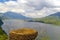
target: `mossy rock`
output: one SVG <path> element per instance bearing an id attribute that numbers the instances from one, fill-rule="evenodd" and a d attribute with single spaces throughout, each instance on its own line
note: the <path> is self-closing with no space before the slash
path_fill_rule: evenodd
<path id="1" fill-rule="evenodd" d="M 36 36 L 37 38 L 38 32 L 36 30 L 27 28 L 22 28 L 24 29 L 12 30 L 10 31 L 9 36 L 9 40 L 35 40 Z"/>

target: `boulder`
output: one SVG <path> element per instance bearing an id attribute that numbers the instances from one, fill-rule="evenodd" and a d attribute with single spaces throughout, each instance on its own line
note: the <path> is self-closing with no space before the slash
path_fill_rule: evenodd
<path id="1" fill-rule="evenodd" d="M 21 28 L 23 29 L 12 30 L 10 31 L 9 36 L 9 40 L 35 40 L 36 36 L 37 38 L 38 32 L 36 30 L 28 28 Z"/>

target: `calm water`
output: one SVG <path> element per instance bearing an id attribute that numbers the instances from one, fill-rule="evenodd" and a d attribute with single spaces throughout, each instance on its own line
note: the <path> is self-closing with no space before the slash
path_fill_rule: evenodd
<path id="1" fill-rule="evenodd" d="M 9 31 L 13 29 L 23 28 L 26 27 L 36 29 L 39 33 L 38 38 L 37 36 L 38 40 L 41 40 L 39 38 L 44 36 L 47 35 L 49 36 L 50 40 L 60 40 L 60 26 L 58 26 L 47 24 L 36 22 L 25 22 L 21 20 L 4 20 L 3 22 L 5 23 L 2 25 L 3 31 L 4 29 L 6 33 L 9 34 Z"/>

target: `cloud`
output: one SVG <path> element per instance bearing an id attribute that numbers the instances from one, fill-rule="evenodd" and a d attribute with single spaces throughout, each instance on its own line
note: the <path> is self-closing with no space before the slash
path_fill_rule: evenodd
<path id="1" fill-rule="evenodd" d="M 12 1 L 10 0 L 10 1 L 2 3 L 0 3 L 0 13 L 4 13 L 9 11 L 19 13 L 27 17 L 36 18 L 38 17 L 39 18 L 47 16 L 56 12 L 60 12 L 60 1 L 58 0 L 22 0 Z"/>
<path id="2" fill-rule="evenodd" d="M 46 1 L 46 6 L 51 7 L 60 7 L 60 0 L 46 0 L 45 3 Z"/>
<path id="3" fill-rule="evenodd" d="M 8 8 L 4 5 L 6 4 L 0 3 L 0 13 L 4 13 L 8 11 Z"/>
<path id="4" fill-rule="evenodd" d="M 49 8 L 44 7 L 44 8 L 38 11 L 35 11 L 31 13 L 27 13 L 27 11 L 25 14 L 21 14 L 28 17 L 36 18 L 39 18 L 47 16 L 51 14 L 54 14 L 55 12 L 55 11 Z"/>
<path id="5" fill-rule="evenodd" d="M 14 1 L 8 1 L 10 2 L 0 3 L 0 13 L 2 13 L 10 11 L 20 13 L 24 12 L 23 8 L 16 2 Z"/>
<path id="6" fill-rule="evenodd" d="M 20 13 L 24 12 L 24 11 L 23 7 L 18 4 L 19 3 L 12 1 L 8 1 L 10 2 L 5 2 L 6 5 L 9 10 L 10 11 Z"/>

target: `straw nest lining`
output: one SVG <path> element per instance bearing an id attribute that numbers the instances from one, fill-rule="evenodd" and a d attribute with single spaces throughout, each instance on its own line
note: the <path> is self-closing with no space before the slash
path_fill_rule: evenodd
<path id="1" fill-rule="evenodd" d="M 36 30 L 27 28 L 21 28 L 23 29 L 12 30 L 10 31 L 9 36 L 9 40 L 35 40 L 36 36 L 37 38 L 38 32 Z"/>

